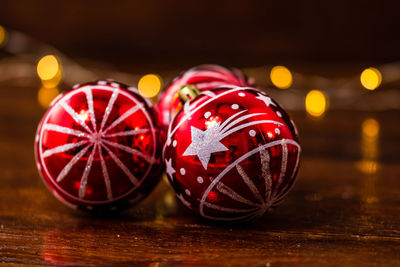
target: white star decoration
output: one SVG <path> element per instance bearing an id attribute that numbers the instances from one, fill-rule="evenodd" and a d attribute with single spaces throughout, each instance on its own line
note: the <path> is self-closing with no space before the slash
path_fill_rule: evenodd
<path id="1" fill-rule="evenodd" d="M 169 160 L 165 160 L 166 168 L 166 172 L 169 176 L 169 178 L 170 176 L 172 180 L 173 179 L 173 175 L 176 171 L 175 170 L 172 166 L 172 159 L 170 158 Z"/>
<path id="2" fill-rule="evenodd" d="M 272 101 L 270 97 L 265 96 L 261 94 L 259 94 L 257 98 L 256 96 L 256 98 L 264 102 L 267 107 L 270 107 L 268 106 L 272 105 L 276 106 Z"/>
<path id="3" fill-rule="evenodd" d="M 207 169 L 208 164 L 212 153 L 229 150 L 228 148 L 221 143 L 219 138 L 220 130 L 220 123 L 216 123 L 206 130 L 204 131 L 200 130 L 195 127 L 191 126 L 191 134 L 192 142 L 183 154 L 183 156 L 197 156 L 203 165 L 204 169 Z"/>

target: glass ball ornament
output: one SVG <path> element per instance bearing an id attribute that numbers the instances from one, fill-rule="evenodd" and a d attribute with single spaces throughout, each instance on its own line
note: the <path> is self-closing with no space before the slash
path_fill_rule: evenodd
<path id="1" fill-rule="evenodd" d="M 97 81 L 75 86 L 72 90 L 58 96 L 53 102 L 43 117 L 37 129 L 35 141 L 35 156 L 38 169 L 44 183 L 57 198 L 70 207 L 85 210 L 101 211 L 118 210 L 137 203 L 149 194 L 159 180 L 162 170 L 161 158 L 163 135 L 159 130 L 159 124 L 157 115 L 152 103 L 142 97 L 136 89 L 114 81 Z"/>
<path id="2" fill-rule="evenodd" d="M 192 68 L 184 72 L 173 80 L 166 88 L 162 94 L 160 94 L 159 101 L 157 106 L 159 113 L 159 120 L 166 130 L 174 115 L 183 107 L 179 98 L 179 91 L 182 86 L 187 85 L 195 85 L 199 91 L 205 91 L 217 88 L 223 85 L 232 84 L 230 85 L 244 86 L 248 86 L 253 84 L 252 80 L 247 78 L 241 71 L 235 68 L 227 68 L 217 65 L 210 64 L 206 65 L 200 65 Z"/>
<path id="3" fill-rule="evenodd" d="M 295 125 L 283 108 L 266 94 L 260 90 L 250 87 L 239 87 L 232 85 L 226 85 L 210 91 L 201 93 L 193 99 L 186 102 L 187 107 L 179 111 L 173 119 L 169 127 L 163 157 L 166 167 L 167 176 L 178 197 L 185 206 L 207 219 L 228 221 L 249 220 L 260 216 L 266 212 L 269 207 L 276 205 L 282 200 L 292 187 L 299 167 L 301 148 L 299 144 L 298 135 Z"/>

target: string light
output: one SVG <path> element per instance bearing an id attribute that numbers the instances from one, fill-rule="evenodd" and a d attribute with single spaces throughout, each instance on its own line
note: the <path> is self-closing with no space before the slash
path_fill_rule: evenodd
<path id="1" fill-rule="evenodd" d="M 324 93 L 318 90 L 312 90 L 306 95 L 305 102 L 305 106 L 307 113 L 315 117 L 317 117 L 321 116 L 325 113 L 327 106 L 327 98 L 324 94 Z"/>
<path id="2" fill-rule="evenodd" d="M 381 84 L 382 80 L 382 76 L 379 70 L 371 67 L 364 70 L 361 74 L 360 79 L 362 86 L 368 90 L 375 90 Z"/>
<path id="3" fill-rule="evenodd" d="M 296 72 L 296 86 L 298 90 L 313 84 L 317 84 L 319 88 L 326 88 L 328 93 L 331 93 L 332 88 L 342 87 L 348 90 L 349 94 L 340 94 L 332 93 L 332 98 L 335 102 L 344 99 L 354 99 L 360 95 L 360 92 L 356 90 L 350 90 L 351 88 L 355 89 L 357 86 L 356 76 L 345 78 L 330 79 L 315 75 L 309 76 Z M 58 86 L 63 79 L 67 85 L 74 84 L 77 75 L 69 75 L 65 78 L 62 71 L 62 66 L 58 58 L 53 55 L 48 55 L 40 59 L 37 65 L 37 73 L 41 79 L 43 86 L 49 88 L 53 88 Z M 384 72 L 385 80 L 383 80 L 381 72 L 377 69 L 371 67 L 364 70 L 358 77 L 363 87 L 369 90 L 374 90 L 380 86 L 390 83 L 400 81 L 397 74 L 400 69 L 400 64 L 393 62 L 383 65 L 379 68 L 386 71 Z M 54 49 L 49 45 L 34 39 L 23 33 L 4 28 L 0 24 L 0 47 L 6 43 L 8 38 L 16 34 L 22 36 L 27 45 L 22 47 L 20 51 L 15 51 L 6 46 L 4 48 L 6 52 L 21 54 L 26 53 L 30 53 L 37 54 L 41 51 L 49 51 Z M 270 69 L 270 79 L 273 85 L 282 89 L 290 88 L 293 84 L 293 74 L 286 66 L 275 66 Z M 150 74 L 142 77 L 144 84 L 153 84 L 153 86 L 142 85 L 138 85 L 139 89 L 144 96 L 150 97 L 154 97 L 161 91 L 163 80 L 158 75 Z M 80 66 L 71 59 L 69 59 L 67 64 L 68 68 L 78 70 L 82 74 L 78 80 L 89 80 L 97 78 L 91 71 Z M 266 66 L 259 66 L 261 67 L 248 68 L 244 71 L 253 76 L 260 82 L 263 76 L 265 77 Z M 373 109 L 385 108 L 385 104 L 390 101 L 391 95 L 387 93 L 381 102 L 374 105 Z M 138 77 L 132 73 L 125 76 L 129 80 L 136 82 Z M 296 95 L 289 97 L 299 104 L 302 99 Z M 30 51 L 32 46 L 30 44 L 37 46 L 36 52 Z M 145 81 L 148 76 L 153 77 L 153 82 Z M 349 107 L 353 101 L 348 101 L 345 105 Z M 329 103 L 325 102 L 325 111 Z M 64 54 L 61 58 L 67 58 Z M 269 84 L 263 82 L 265 86 Z M 399 108 L 396 104 L 394 108 Z M 391 109 L 394 107 L 389 105 Z"/>
<path id="4" fill-rule="evenodd" d="M 44 108 L 48 108 L 51 103 L 59 94 L 60 93 L 58 88 L 54 87 L 52 88 L 48 88 L 43 86 L 39 89 L 37 97 L 38 97 L 38 103 Z"/>
<path id="5" fill-rule="evenodd" d="M 52 55 L 46 55 L 40 59 L 37 65 L 37 73 L 40 79 L 43 80 L 48 81 L 46 80 L 51 80 L 57 76 L 60 71 L 60 64 L 56 56 Z"/>
<path id="6" fill-rule="evenodd" d="M 162 78 L 160 76 L 153 74 L 147 74 L 140 79 L 138 83 L 138 89 L 140 93 L 144 96 L 149 98 L 157 96 L 161 89 L 163 84 Z"/>
<path id="7" fill-rule="evenodd" d="M 4 27 L 0 25 L 0 47 L 1 47 L 6 43 L 7 39 L 7 32 Z"/>
<path id="8" fill-rule="evenodd" d="M 285 89 L 289 88 L 292 84 L 293 80 L 292 74 L 289 69 L 283 66 L 276 66 L 271 69 L 270 76 L 270 78 L 273 84 L 277 87 L 281 89 Z"/>

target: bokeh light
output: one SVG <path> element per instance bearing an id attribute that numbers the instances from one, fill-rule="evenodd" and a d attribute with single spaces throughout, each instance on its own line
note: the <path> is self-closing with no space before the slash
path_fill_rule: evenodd
<path id="1" fill-rule="evenodd" d="M 324 93 L 318 90 L 311 90 L 306 96 L 305 102 L 305 106 L 307 113 L 315 117 L 317 117 L 322 116 L 325 112 L 327 108 L 327 98 L 324 94 Z"/>
<path id="2" fill-rule="evenodd" d="M 176 197 L 172 190 L 170 190 L 165 194 L 164 198 L 164 202 L 166 206 L 170 209 L 172 209 L 176 208 L 176 203 L 177 205 L 176 198 Z M 168 184 L 168 179 L 167 182 Z"/>
<path id="3" fill-rule="evenodd" d="M 361 129 L 361 134 L 362 136 L 361 141 L 361 145 L 362 159 L 359 163 L 358 166 L 361 171 L 367 174 L 372 174 L 376 173 L 379 166 L 377 159 L 378 159 L 378 143 L 380 128 L 379 122 L 373 118 L 368 118 L 363 121 Z"/>
<path id="4" fill-rule="evenodd" d="M 146 97 L 151 98 L 157 96 L 161 89 L 163 85 L 163 81 L 161 77 L 157 75 L 153 74 L 147 74 L 140 79 L 138 83 L 138 89 L 141 94 Z"/>
<path id="5" fill-rule="evenodd" d="M 378 121 L 372 118 L 369 118 L 365 120 L 362 125 L 362 132 L 363 136 L 367 138 L 371 138 L 375 139 L 378 137 L 380 128 Z"/>
<path id="6" fill-rule="evenodd" d="M 44 87 L 51 88 L 57 87 L 61 81 L 62 78 L 61 71 L 58 71 L 55 76 L 51 79 L 47 80 L 41 80 Z"/>
<path id="7" fill-rule="evenodd" d="M 48 88 L 43 86 L 43 87 L 40 88 L 38 92 L 38 103 L 44 108 L 48 108 L 52 101 L 58 96 L 60 92 L 59 92 L 58 88 L 54 87 L 52 88 Z"/>
<path id="8" fill-rule="evenodd" d="M 378 140 L 380 128 L 379 123 L 378 121 L 372 118 L 367 118 L 369 119 L 365 119 L 362 125 L 362 151 L 363 159 L 366 160 L 376 160 L 376 159 L 378 155 Z"/>
<path id="9" fill-rule="evenodd" d="M 378 164 L 377 161 L 373 160 L 363 160 L 358 163 L 358 168 L 363 172 L 367 174 L 372 174 L 376 173 L 378 168 Z"/>
<path id="10" fill-rule="evenodd" d="M 4 27 L 0 25 L 0 47 L 1 47 L 6 43 L 7 39 L 7 32 Z"/>
<path id="11" fill-rule="evenodd" d="M 369 90 L 375 90 L 381 84 L 382 80 L 382 76 L 379 70 L 371 67 L 366 69 L 361 73 L 360 80 L 363 87 Z"/>
<path id="12" fill-rule="evenodd" d="M 43 80 L 48 81 L 46 80 L 51 80 L 56 77 L 61 70 L 60 63 L 56 56 L 52 55 L 46 55 L 40 59 L 37 65 L 37 73 L 40 79 Z"/>
<path id="13" fill-rule="evenodd" d="M 270 78 L 273 84 L 277 87 L 281 89 L 285 89 L 289 88 L 292 84 L 293 80 L 293 78 L 292 74 L 289 69 L 283 66 L 276 66 L 271 69 L 270 76 Z"/>

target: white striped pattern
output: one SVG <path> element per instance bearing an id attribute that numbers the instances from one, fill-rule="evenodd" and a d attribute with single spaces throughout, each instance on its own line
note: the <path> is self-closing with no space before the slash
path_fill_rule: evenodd
<path id="1" fill-rule="evenodd" d="M 108 202 L 114 200 L 111 186 L 111 182 L 103 153 L 107 153 L 116 164 L 126 175 L 134 186 L 131 190 L 121 196 L 117 196 L 118 199 L 131 192 L 137 188 L 147 177 L 155 161 L 154 157 L 156 149 L 156 135 L 150 116 L 143 108 L 143 103 L 136 99 L 129 93 L 122 91 L 117 88 L 112 88 L 107 85 L 98 84 L 96 85 L 89 85 L 78 88 L 64 96 L 59 103 L 66 113 L 70 115 L 76 123 L 83 127 L 84 131 L 66 127 L 52 123 L 46 123 L 51 115 L 52 109 L 47 115 L 44 120 L 39 139 L 41 144 L 44 131 L 51 131 L 74 136 L 83 139 L 76 142 L 66 144 L 42 151 L 45 148 L 41 147 L 39 151 L 42 165 L 49 176 L 52 177 L 47 168 L 43 158 L 48 157 L 86 145 L 68 162 L 57 176 L 55 186 L 69 196 L 76 198 L 76 196 L 72 195 L 59 186 L 58 183 L 62 181 L 81 158 L 89 151 L 88 158 L 80 180 L 80 184 L 78 192 L 78 198 L 84 202 L 91 203 Z M 107 194 L 107 200 L 103 201 L 93 201 L 85 199 L 87 185 L 97 151 Z M 106 139 L 111 138 L 139 135 L 140 134 L 151 134 L 153 142 L 153 150 L 152 155 L 148 155 L 132 147 L 126 146 Z M 134 176 L 128 168 L 108 146 L 119 149 L 123 151 L 143 158 L 149 165 L 144 175 L 140 180 Z M 150 128 L 144 129 L 134 129 L 120 132 L 108 133 L 120 123 L 128 118 L 138 110 L 142 110 L 149 124 Z M 112 93 L 104 112 L 99 129 L 97 126 L 94 102 L 93 89 L 105 91 Z M 73 96 L 82 92 L 86 95 L 87 107 L 91 125 L 93 130 L 89 127 L 80 115 L 66 102 Z M 123 95 L 133 102 L 132 108 L 129 109 L 123 114 L 113 121 L 104 129 L 109 121 L 109 116 L 114 107 L 115 102 L 119 95 Z"/>
<path id="2" fill-rule="evenodd" d="M 299 158 L 300 150 L 299 144 L 293 140 L 281 139 L 283 140 L 277 140 L 258 147 L 250 151 L 233 162 L 224 169 L 210 184 L 203 195 L 200 201 L 200 213 L 203 217 L 216 220 L 237 220 L 248 219 L 263 214 L 268 207 L 277 201 L 276 196 L 271 194 L 270 190 L 272 187 L 272 178 L 269 172 L 269 163 L 270 159 L 267 149 L 271 147 L 280 145 L 282 148 L 282 159 L 280 179 L 282 181 L 283 176 L 285 176 L 287 160 L 287 145 L 294 145 L 297 149 L 297 158 Z M 246 210 L 250 213 L 245 215 L 235 214 L 245 212 L 246 208 L 239 212 L 234 211 L 231 207 L 221 207 L 215 204 L 210 205 L 207 201 L 208 195 L 214 188 L 226 195 L 231 196 L 232 199 L 244 203 L 243 201 L 239 201 L 238 194 L 233 190 L 220 182 L 220 181 L 232 168 L 235 168 L 244 182 L 253 194 L 263 205 Z M 262 174 L 265 180 L 265 193 L 263 197 L 257 188 L 239 164 L 243 161 L 256 153 L 260 153 L 260 157 L 262 168 Z M 208 208 L 215 209 L 229 213 L 233 213 L 228 217 L 217 217 L 209 215 L 205 213 L 204 206 Z M 296 165 L 290 178 L 293 179 L 294 173 L 298 166 Z M 277 183 L 278 186 L 279 181 Z"/>

